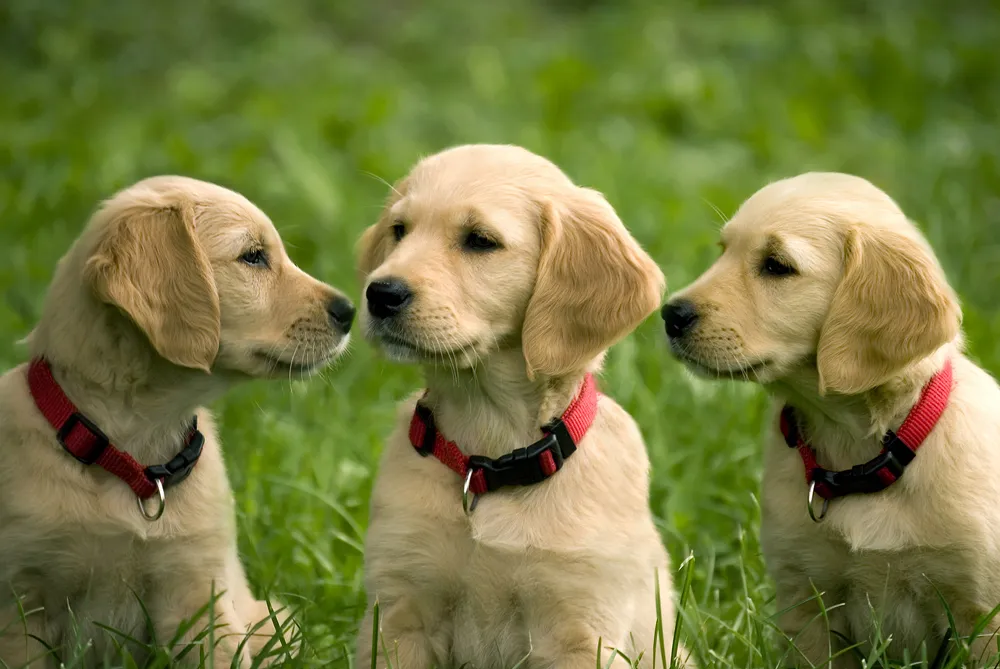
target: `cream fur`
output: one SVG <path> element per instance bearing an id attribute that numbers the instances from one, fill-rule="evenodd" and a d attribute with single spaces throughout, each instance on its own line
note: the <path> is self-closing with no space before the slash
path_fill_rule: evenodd
<path id="1" fill-rule="evenodd" d="M 415 296 L 408 310 L 388 324 L 367 317 L 367 334 L 391 357 L 423 365 L 430 404 L 440 431 L 469 452 L 496 457 L 540 439 L 540 426 L 566 410 L 586 371 L 598 369 L 604 350 L 639 324 L 656 306 L 663 289 L 663 276 L 598 193 L 574 186 L 552 163 L 518 147 L 477 145 L 454 148 L 423 160 L 395 188 L 381 220 L 362 236 L 358 264 L 366 283 L 392 276 L 410 284 Z M 594 667 L 600 638 L 607 660 L 613 647 L 651 666 L 655 617 L 654 577 L 659 574 L 665 633 L 671 639 L 674 617 L 669 562 L 648 507 L 648 459 L 637 424 L 610 398 L 602 397 L 595 422 L 563 469 L 543 484 L 485 494 L 470 517 L 462 513 L 460 478 L 434 458 L 421 458 L 409 443 L 407 432 L 417 396 L 400 406 L 396 428 L 386 443 L 371 502 L 371 520 L 366 540 L 366 583 L 370 613 L 359 629 L 356 667 L 371 666 L 371 610 L 377 600 L 382 611 L 381 636 L 395 669 L 511 667 L 526 657 L 525 668 Z M 461 248 L 470 229 L 499 241 L 499 249 L 482 253 Z M 391 233 L 394 224 L 406 227 L 398 242 Z M 385 654 L 379 652 L 378 667 L 386 667 Z"/>
<path id="2" fill-rule="evenodd" d="M 133 492 L 121 481 L 95 466 L 85 467 L 65 453 L 29 394 L 24 364 L 0 376 L 0 662 L 10 667 L 55 667 L 57 662 L 31 634 L 62 651 L 93 639 L 86 661 L 91 666 L 114 651 L 114 636 L 97 628 L 100 623 L 150 643 L 140 600 L 147 606 L 158 644 L 173 640 L 179 624 L 210 603 L 212 591 L 220 595 L 214 610 L 217 646 L 191 649 L 186 661 L 197 662 L 200 651 L 213 655 L 216 667 L 227 667 L 236 655 L 246 667 L 276 632 L 265 603 L 253 598 L 237 554 L 233 503 L 214 422 L 202 406 L 242 379 L 307 373 L 326 363 L 346 346 L 346 336 L 331 327 L 325 305 L 338 293 L 298 269 L 288 258 L 270 220 L 244 197 L 215 185 L 179 177 L 157 177 L 137 183 L 105 203 L 58 266 L 39 323 L 29 338 L 32 356 L 46 356 L 63 391 L 117 446 L 144 464 L 164 463 L 176 453 L 194 413 L 205 437 L 204 454 L 188 479 L 167 490 L 165 513 L 157 523 L 140 516 Z M 250 267 L 238 259 L 250 247 L 266 251 L 270 268 Z M 172 650 L 177 652 L 210 622 L 205 616 Z M 259 621 L 266 621 L 240 649 L 243 638 Z M 289 639 L 294 626 L 285 611 L 281 615 Z"/>
<path id="3" fill-rule="evenodd" d="M 700 278 L 670 299 L 691 301 L 701 318 L 690 334 L 671 343 L 676 353 L 697 371 L 716 377 L 757 379 L 776 397 L 767 437 L 762 495 L 762 542 L 768 569 L 776 582 L 781 627 L 799 650 L 791 656 L 799 666 L 821 665 L 842 646 L 823 624 L 813 588 L 822 594 L 832 630 L 866 643 L 876 621 L 893 640 L 889 653 L 900 659 L 905 648 L 916 654 L 922 641 L 933 658 L 948 624 L 940 596 L 950 605 L 961 633 L 968 635 L 978 619 L 1000 603 L 1000 455 L 1000 391 L 994 379 L 963 355 L 958 302 L 928 244 L 890 198 L 864 179 L 840 174 L 809 173 L 769 185 L 750 198 L 723 229 L 724 255 Z M 954 389 L 945 413 L 899 481 L 883 492 L 832 500 L 827 517 L 818 525 L 807 516 L 804 466 L 796 450 L 787 447 L 778 428 L 777 411 L 787 401 L 798 410 L 821 467 L 844 470 L 875 457 L 886 429 L 898 429 L 928 381 L 949 357 L 954 363 Z M 778 277 L 761 274 L 762 262 L 771 254 L 797 270 L 795 275 Z M 831 664 L 837 668 L 860 666 L 846 653 Z M 989 638 L 972 640 L 975 658 L 986 652 Z M 996 620 L 987 627 L 987 636 L 999 629 Z"/>

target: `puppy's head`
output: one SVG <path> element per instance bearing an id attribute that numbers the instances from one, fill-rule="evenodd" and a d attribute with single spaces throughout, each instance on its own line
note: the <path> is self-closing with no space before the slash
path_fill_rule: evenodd
<path id="1" fill-rule="evenodd" d="M 958 336 L 962 316 L 955 296 L 928 244 L 891 198 L 862 178 L 837 173 L 809 173 L 768 185 L 753 195 L 724 227 L 721 234 L 722 256 L 699 279 L 673 296 L 662 310 L 673 353 L 695 370 L 715 377 L 754 378 L 764 384 L 784 378 L 800 369 L 818 372 L 820 393 L 854 394 L 876 387 Z"/>
<path id="2" fill-rule="evenodd" d="M 114 196 L 95 214 L 82 240 L 82 276 L 61 276 L 56 280 L 83 281 L 99 300 L 122 311 L 144 334 L 158 355 L 176 365 L 210 372 L 217 369 L 257 376 L 305 374 L 327 363 L 346 347 L 354 308 L 343 295 L 303 272 L 289 259 L 276 230 L 265 214 L 241 195 L 215 185 L 183 177 L 156 177 L 144 180 Z"/>
<path id="3" fill-rule="evenodd" d="M 364 233 L 359 243 L 359 270 L 365 286 L 365 305 L 362 316 L 367 335 L 393 359 L 471 367 L 497 350 L 522 347 L 529 375 L 561 376 L 583 369 L 609 346 L 633 329 L 656 307 L 664 285 L 662 272 L 634 240 L 604 198 L 595 191 L 575 186 L 554 164 L 524 149 L 512 146 L 472 145 L 453 148 L 421 161 L 408 176 L 396 184 L 379 221 Z"/>

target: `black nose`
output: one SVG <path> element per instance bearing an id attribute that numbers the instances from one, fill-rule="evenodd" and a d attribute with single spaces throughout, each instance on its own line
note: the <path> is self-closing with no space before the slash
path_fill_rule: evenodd
<path id="1" fill-rule="evenodd" d="M 680 299 L 666 303 L 661 311 L 661 315 L 664 321 L 667 335 L 672 339 L 679 338 L 690 332 L 699 319 L 698 313 L 694 304 L 687 300 Z"/>
<path id="2" fill-rule="evenodd" d="M 327 311 L 333 325 L 345 334 L 349 333 L 356 311 L 354 305 L 345 297 L 339 296 L 332 299 L 327 305 Z"/>
<path id="3" fill-rule="evenodd" d="M 406 283 L 399 279 L 389 278 L 374 281 L 369 285 L 366 291 L 369 313 L 378 318 L 388 318 L 399 314 L 412 300 L 412 292 Z"/>

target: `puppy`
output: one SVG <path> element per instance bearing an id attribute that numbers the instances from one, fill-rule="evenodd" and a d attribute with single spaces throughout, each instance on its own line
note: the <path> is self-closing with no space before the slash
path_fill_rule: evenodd
<path id="1" fill-rule="evenodd" d="M 597 394 L 590 374 L 598 369 L 606 349 L 636 327 L 656 306 L 665 284 L 660 270 L 631 236 L 600 193 L 576 186 L 551 162 L 515 146 L 472 145 L 453 148 L 421 161 L 395 188 L 379 221 L 365 232 L 359 243 L 359 268 L 365 283 L 365 333 L 390 359 L 422 365 L 428 390 L 402 404 L 395 430 L 385 447 L 371 502 L 371 521 L 366 540 L 366 580 L 370 612 L 359 633 L 357 667 L 371 667 L 373 609 L 377 602 L 381 614 L 377 666 L 410 669 L 437 667 L 545 667 L 591 667 L 601 645 L 605 661 L 617 650 L 650 667 L 656 618 L 655 578 L 662 590 L 663 632 L 671 639 L 674 618 L 668 560 L 648 507 L 648 459 L 637 425 L 615 402 Z"/>
<path id="2" fill-rule="evenodd" d="M 767 565 L 776 583 L 781 628 L 795 646 L 794 657 L 801 666 L 819 666 L 840 651 L 832 667 L 856 667 L 855 655 L 833 639 L 865 644 L 877 624 L 891 644 L 889 654 L 900 659 L 907 648 L 917 658 L 924 641 L 930 657 L 946 657 L 949 622 L 942 600 L 951 608 L 959 635 L 971 635 L 978 620 L 1000 602 L 1000 431 L 1000 391 L 992 378 L 963 355 L 960 306 L 928 244 L 891 198 L 864 179 L 842 174 L 810 173 L 768 185 L 750 198 L 721 230 L 722 256 L 699 279 L 672 297 L 662 311 L 673 353 L 695 371 L 709 377 L 757 380 L 775 397 L 775 412 L 766 446 L 762 496 L 762 543 Z M 997 621 L 989 621 L 982 635 L 973 640 L 969 664 L 982 660 Z"/>
<path id="3" fill-rule="evenodd" d="M 216 667 L 229 667 L 234 657 L 246 665 L 263 649 L 288 650 L 289 626 L 280 640 L 266 604 L 253 598 L 237 554 L 233 502 L 213 421 L 203 406 L 239 380 L 307 374 L 327 364 L 346 347 L 354 309 L 343 295 L 304 273 L 290 261 L 270 220 L 246 198 L 218 186 L 182 177 L 156 177 L 139 182 L 106 202 L 59 264 L 39 322 L 29 338 L 33 360 L 0 376 L 0 665 L 11 667 L 54 667 L 80 648 L 90 648 L 80 660 L 88 667 L 115 656 L 128 639 L 161 645 L 191 663 L 214 660 Z"/>

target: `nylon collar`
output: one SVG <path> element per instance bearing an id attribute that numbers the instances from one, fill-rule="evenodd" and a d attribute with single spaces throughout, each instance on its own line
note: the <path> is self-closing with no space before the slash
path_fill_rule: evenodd
<path id="1" fill-rule="evenodd" d="M 114 447 L 105 433 L 77 409 L 53 377 L 49 364 L 41 357 L 30 362 L 27 375 L 30 392 L 38 409 L 56 431 L 56 438 L 65 451 L 85 465 L 97 465 L 125 482 L 142 502 L 160 492 L 162 515 L 163 488 L 178 484 L 191 473 L 201 454 L 205 438 L 197 428 L 197 418 L 193 419 L 182 450 L 166 464 L 143 467 L 131 455 Z"/>
<path id="2" fill-rule="evenodd" d="M 593 375 L 587 374 L 577 395 L 563 414 L 541 428 L 544 437 L 525 448 L 517 449 L 496 459 L 476 455 L 466 456 L 455 442 L 447 440 L 436 428 L 431 410 L 419 401 L 412 417 L 409 432 L 410 443 L 421 456 L 432 455 L 469 482 L 467 487 L 477 496 L 507 486 L 523 486 L 537 484 L 549 478 L 561 469 L 565 461 L 573 454 L 595 419 L 599 395 Z"/>
<path id="3" fill-rule="evenodd" d="M 917 403 L 911 410 L 897 432 L 887 431 L 882 440 L 882 450 L 875 458 L 846 470 L 838 471 L 826 470 L 818 465 L 815 453 L 803 435 L 794 410 L 789 404 L 784 407 L 780 417 L 780 429 L 788 446 L 797 449 L 803 462 L 807 485 L 815 484 L 815 492 L 825 500 L 852 494 L 877 492 L 886 489 L 901 477 L 916 455 L 917 451 L 938 422 L 947 405 L 953 384 L 952 361 L 948 359 L 942 369 L 925 386 Z"/>

